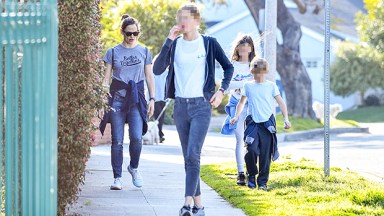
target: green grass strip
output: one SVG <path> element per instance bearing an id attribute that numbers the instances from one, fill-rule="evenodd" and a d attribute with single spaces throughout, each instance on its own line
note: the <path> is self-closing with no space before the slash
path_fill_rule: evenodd
<path id="1" fill-rule="evenodd" d="M 276 163 L 272 163 L 270 177 L 268 184 L 268 191 L 263 191 L 255 189 L 251 189 L 245 186 L 236 186 L 236 180 L 237 172 L 235 163 L 204 165 L 201 170 L 202 179 L 225 199 L 234 206 L 243 210 L 248 215 L 360 215 L 384 215 L 384 186 L 380 183 L 368 180 L 363 178 L 356 173 L 342 170 L 338 168 L 332 168 L 330 177 L 324 177 L 323 168 L 311 161 L 304 160 L 296 161 L 286 160 Z"/>

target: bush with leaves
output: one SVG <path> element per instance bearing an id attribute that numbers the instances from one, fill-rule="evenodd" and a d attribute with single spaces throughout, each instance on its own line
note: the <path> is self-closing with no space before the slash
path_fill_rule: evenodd
<path id="1" fill-rule="evenodd" d="M 102 54 L 102 48 L 99 42 L 100 36 L 100 19 L 99 0 L 58 0 L 59 29 L 59 62 L 58 99 L 59 103 L 58 112 L 58 135 L 59 139 L 58 148 L 58 215 L 64 215 L 66 206 L 76 200 L 80 184 L 84 182 L 84 178 L 85 164 L 89 157 L 90 153 L 90 146 L 93 140 L 92 133 L 96 128 L 92 123 L 92 119 L 95 115 L 96 110 L 101 108 L 104 104 L 103 99 L 104 92 L 102 89 L 103 64 L 100 58 Z"/>
<path id="2" fill-rule="evenodd" d="M 358 28 L 360 35 L 360 39 L 365 42 L 366 42 L 375 49 L 379 52 L 383 54 L 384 52 L 384 21 L 383 23 L 384 17 L 384 0 L 364 0 L 365 4 L 368 14 L 364 14 L 361 12 L 358 13 L 357 18 L 358 24 Z"/>
<path id="3" fill-rule="evenodd" d="M 382 55 L 376 50 L 367 45 L 355 44 L 348 42 L 341 42 L 337 49 L 335 62 L 334 60 L 331 66 L 330 89 L 337 95 L 344 96 L 342 97 L 348 96 L 356 92 L 359 92 L 361 97 L 361 101 L 363 101 L 365 92 L 369 89 L 374 88 L 384 88 L 384 83 L 383 68 L 381 64 Z"/>
<path id="4" fill-rule="evenodd" d="M 364 105 L 369 106 L 379 106 L 380 104 L 380 98 L 377 96 L 373 94 L 372 94 L 368 96 L 367 96 L 364 101 Z"/>

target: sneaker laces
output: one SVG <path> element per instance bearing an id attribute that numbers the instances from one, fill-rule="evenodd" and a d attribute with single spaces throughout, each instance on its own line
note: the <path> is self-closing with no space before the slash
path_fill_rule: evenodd
<path id="1" fill-rule="evenodd" d="M 196 207 L 198 206 L 193 206 L 192 211 L 193 214 L 196 214 L 200 209 L 204 209 L 204 207 L 200 208 Z"/>
<path id="2" fill-rule="evenodd" d="M 115 178 L 114 183 L 114 184 L 121 183 L 121 182 L 120 178 Z"/>
<path id="3" fill-rule="evenodd" d="M 140 173 L 137 169 L 132 169 L 134 168 L 129 167 L 130 170 L 134 179 L 136 180 L 137 179 L 142 179 L 142 177 Z"/>

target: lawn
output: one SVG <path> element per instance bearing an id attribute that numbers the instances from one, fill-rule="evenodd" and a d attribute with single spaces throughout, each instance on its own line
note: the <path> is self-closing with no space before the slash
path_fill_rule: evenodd
<path id="1" fill-rule="evenodd" d="M 330 177 L 324 177 L 323 168 L 311 161 L 304 160 L 300 161 L 293 161 L 286 158 L 283 162 L 272 163 L 270 178 L 268 185 L 268 191 L 264 191 L 236 185 L 236 167 L 235 163 L 206 165 L 202 166 L 201 173 L 202 179 L 225 199 L 233 205 L 243 210 L 246 214 L 251 216 L 256 215 L 384 215 L 384 185 L 367 180 L 352 172 L 342 170 L 338 168 L 332 168 Z"/>
<path id="2" fill-rule="evenodd" d="M 315 120 L 310 119 L 306 118 L 297 118 L 290 116 L 289 119 L 291 123 L 292 127 L 288 130 L 286 130 L 282 127 L 284 127 L 284 119 L 282 115 L 280 114 L 278 115 L 276 115 L 276 119 L 277 131 L 280 133 L 285 132 L 292 132 L 308 130 L 318 128 L 322 128 L 323 126 L 324 125 Z"/>
<path id="3" fill-rule="evenodd" d="M 309 130 L 319 128 L 324 128 L 323 121 L 319 122 L 319 121 L 306 118 L 299 118 L 290 116 L 289 119 L 291 123 L 292 127 L 290 129 L 286 130 L 282 127 L 284 127 L 284 120 L 283 116 L 281 114 L 277 115 L 276 114 L 276 119 L 277 129 L 278 133 L 289 133 L 293 132 Z M 347 120 L 331 119 L 330 123 L 330 127 L 332 128 L 339 127 L 356 127 L 358 126 L 358 122 L 351 120 Z M 216 132 L 220 132 L 221 131 L 221 127 L 220 128 L 216 128 L 212 131 Z"/>
<path id="4" fill-rule="evenodd" d="M 340 120 L 353 120 L 358 122 L 367 123 L 380 122 L 384 122 L 384 106 L 373 106 L 369 107 L 364 107 L 358 108 L 354 110 L 349 110 L 339 113 L 336 118 Z"/>

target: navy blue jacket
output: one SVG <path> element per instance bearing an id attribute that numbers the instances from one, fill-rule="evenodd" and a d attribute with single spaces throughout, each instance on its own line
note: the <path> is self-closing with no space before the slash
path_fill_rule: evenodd
<path id="1" fill-rule="evenodd" d="M 125 112 L 129 112 L 129 108 L 130 104 L 137 104 L 140 114 L 143 120 L 143 125 L 142 136 L 146 133 L 148 128 L 147 121 L 147 103 L 145 98 L 144 89 L 144 81 L 139 81 L 141 82 L 136 83 L 132 80 L 127 83 L 114 79 L 113 78 L 110 88 L 110 92 L 111 96 L 108 100 L 109 106 L 112 107 L 115 94 L 118 91 L 124 89 L 126 90 L 126 95 L 124 99 L 123 107 L 122 107 L 121 111 Z M 100 121 L 99 129 L 103 135 L 106 127 L 106 123 L 110 123 L 110 115 L 111 109 L 105 113 L 101 122 Z M 127 124 L 127 119 L 125 121 Z"/>
<path id="2" fill-rule="evenodd" d="M 255 123 L 253 120 L 251 115 L 248 115 L 245 120 L 245 124 L 246 128 L 244 134 L 244 138 L 243 138 L 246 145 L 256 145 L 260 143 L 255 141 L 258 140 L 258 130 L 257 125 L 262 125 L 271 133 L 272 137 L 272 142 L 274 143 L 271 143 L 272 147 L 271 157 L 273 161 L 277 160 L 279 156 L 278 148 L 277 146 L 276 125 L 276 121 L 274 115 L 271 115 L 268 121 L 261 123 Z M 256 155 L 260 155 L 260 149 L 258 145 L 255 149 L 256 149 Z"/>
<path id="3" fill-rule="evenodd" d="M 204 44 L 207 56 L 206 57 L 205 77 L 205 81 L 203 91 L 205 99 L 210 100 L 215 92 L 215 59 L 219 62 L 224 71 L 224 76 L 221 83 L 221 87 L 225 90 L 228 88 L 230 81 L 232 77 L 234 68 L 230 61 L 229 61 L 220 45 L 215 38 L 209 36 L 203 35 Z M 177 40 L 181 37 L 179 37 L 174 40 L 167 38 L 157 58 L 154 63 L 153 68 L 154 74 L 159 75 L 163 73 L 169 65 L 169 72 L 167 78 L 166 87 L 165 92 L 166 98 L 175 98 L 174 69 L 174 63 L 175 51 Z"/>

